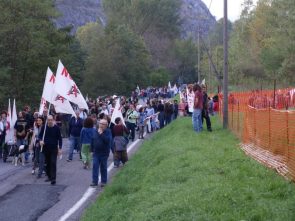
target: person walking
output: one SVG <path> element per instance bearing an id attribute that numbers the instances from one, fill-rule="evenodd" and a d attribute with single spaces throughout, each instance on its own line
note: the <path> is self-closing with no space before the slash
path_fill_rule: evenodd
<path id="1" fill-rule="evenodd" d="M 57 125 L 55 125 L 53 116 L 49 115 L 47 118 L 47 125 L 43 126 L 39 135 L 40 143 L 42 152 L 44 153 L 46 164 L 46 173 L 48 178 L 44 181 L 48 182 L 51 182 L 51 186 L 56 184 L 57 158 L 58 155 L 61 155 L 62 147 L 62 138 L 61 134 L 60 129 Z M 45 132 L 44 140 L 41 139 L 43 139 L 43 135 Z"/>
<path id="2" fill-rule="evenodd" d="M 82 168 L 86 169 L 89 169 L 90 165 L 91 156 L 90 155 L 90 151 L 91 141 L 93 137 L 95 130 L 93 126 L 93 122 L 92 118 L 89 117 L 85 119 L 83 129 L 82 127 L 80 138 L 81 138 L 82 150 L 81 149 L 82 160 L 84 167 Z"/>
<path id="3" fill-rule="evenodd" d="M 41 149 L 39 135 L 43 126 L 44 122 L 44 121 L 43 117 L 37 117 L 36 121 L 34 125 L 33 135 L 31 141 L 30 148 L 30 152 L 32 148 L 32 150 L 34 155 L 33 167 L 32 169 L 32 173 L 34 176 L 36 168 L 39 167 L 40 173 L 40 178 L 44 169 L 44 158 L 43 153 L 42 153 L 40 154 Z"/>
<path id="4" fill-rule="evenodd" d="M 145 112 L 145 108 L 143 107 L 142 106 L 139 110 L 139 117 L 138 121 L 139 133 L 139 139 L 144 139 L 143 133 L 144 135 L 144 129 L 146 124 L 147 118 L 147 116 Z"/>
<path id="5" fill-rule="evenodd" d="M 193 87 L 193 90 L 195 94 L 194 99 L 194 108 L 192 118 L 193 123 L 193 127 L 194 131 L 199 132 L 203 131 L 202 130 L 202 118 L 203 100 L 203 95 L 201 87 L 197 84 L 196 83 Z"/>
<path id="6" fill-rule="evenodd" d="M 135 106 L 132 104 L 130 104 L 130 106 L 126 114 L 127 118 L 126 125 L 129 131 L 131 131 L 131 138 L 132 142 L 134 141 L 135 137 L 135 135 L 136 121 L 138 117 L 138 113 L 135 109 Z"/>
<path id="7" fill-rule="evenodd" d="M 209 100 L 208 98 L 206 85 L 202 85 L 203 97 L 203 101 L 202 118 L 202 123 L 203 125 L 203 120 L 205 117 L 207 129 L 209 132 L 212 132 L 211 122 L 209 114 L 209 106 L 208 104 Z"/>
<path id="8" fill-rule="evenodd" d="M 80 136 L 83 125 L 83 121 L 80 117 L 80 111 L 76 111 L 76 117 L 72 117 L 69 123 L 69 134 L 70 148 L 68 157 L 67 162 L 71 162 L 73 159 L 73 155 L 75 149 L 78 152 L 80 152 L 80 159 L 82 159 L 81 153 L 81 149 Z"/>
<path id="9" fill-rule="evenodd" d="M 119 167 L 121 161 L 123 164 L 123 165 L 128 161 L 127 148 L 129 131 L 128 130 L 123 123 L 122 119 L 119 117 L 118 116 L 115 120 L 115 124 L 112 130 L 113 137 L 114 137 L 113 141 L 114 145 L 114 165 L 115 167 Z"/>
<path id="10" fill-rule="evenodd" d="M 163 105 L 161 100 L 158 101 L 157 111 L 159 112 L 158 119 L 160 123 L 160 128 L 161 130 L 164 126 L 165 119 L 164 110 L 164 105 Z"/>
<path id="11" fill-rule="evenodd" d="M 110 150 L 110 141 L 107 130 L 108 126 L 108 121 L 104 119 L 100 119 L 99 126 L 97 131 L 95 131 L 91 142 L 91 150 L 93 158 L 92 180 L 91 187 L 96 187 L 98 186 L 98 182 L 99 170 L 101 174 L 101 187 L 105 186 L 107 182 L 107 161 L 109 156 Z"/>

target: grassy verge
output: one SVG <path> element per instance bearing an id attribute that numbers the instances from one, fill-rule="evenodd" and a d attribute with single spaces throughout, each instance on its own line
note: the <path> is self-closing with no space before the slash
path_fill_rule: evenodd
<path id="1" fill-rule="evenodd" d="M 192 130 L 191 119 L 182 117 L 155 135 L 151 140 L 145 142 L 143 146 L 130 161 L 126 167 L 116 175 L 111 185 L 107 187 L 101 197 L 84 213 L 83 221 L 94 220 L 116 220 L 120 221 L 127 220 L 141 221 L 156 220 L 162 221 L 195 220 L 205 220 L 212 221 L 223 220 L 227 221 L 232 220 L 295 220 L 295 184 L 286 181 L 274 172 L 264 167 L 246 156 L 238 147 L 239 141 L 229 132 L 222 129 L 217 119 L 213 119 L 214 133 L 204 132 L 196 135 Z"/>

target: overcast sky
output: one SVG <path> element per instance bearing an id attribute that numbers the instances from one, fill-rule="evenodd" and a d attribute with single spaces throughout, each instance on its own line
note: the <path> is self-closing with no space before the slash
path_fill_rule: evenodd
<path id="1" fill-rule="evenodd" d="M 242 8 L 241 4 L 242 4 L 244 0 L 228 0 L 228 16 L 229 20 L 234 21 L 238 19 L 240 15 Z M 212 0 L 212 3 L 210 9 L 211 14 L 216 17 L 217 20 L 223 17 L 223 4 L 224 0 Z M 211 0 L 201 0 L 207 5 L 208 9 L 211 1 Z M 258 0 L 253 0 L 254 3 L 258 2 L 256 1 Z"/>

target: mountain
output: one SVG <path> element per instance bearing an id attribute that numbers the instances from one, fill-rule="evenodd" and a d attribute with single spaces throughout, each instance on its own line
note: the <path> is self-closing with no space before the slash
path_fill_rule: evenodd
<path id="1" fill-rule="evenodd" d="M 75 33 L 78 27 L 85 25 L 86 23 L 93 22 L 99 20 L 104 26 L 106 23 L 106 18 L 103 10 L 102 1 L 100 0 L 56 0 L 55 5 L 57 9 L 60 13 L 60 17 L 56 20 L 55 21 L 57 27 L 60 28 L 68 26 L 72 26 L 72 33 Z"/>
<path id="2" fill-rule="evenodd" d="M 75 33 L 78 27 L 82 26 L 89 22 L 97 21 L 98 19 L 104 26 L 106 23 L 106 18 L 102 4 L 102 0 L 56 0 L 55 3 L 56 7 L 61 15 L 55 22 L 58 28 L 68 26 L 72 26 L 72 33 Z M 179 13 L 182 21 L 181 33 L 183 38 L 187 38 L 191 36 L 195 38 L 197 31 L 200 30 L 200 33 L 204 34 L 208 33 L 209 29 L 215 25 L 216 21 L 204 3 L 200 0 L 182 0 L 182 5 Z"/>

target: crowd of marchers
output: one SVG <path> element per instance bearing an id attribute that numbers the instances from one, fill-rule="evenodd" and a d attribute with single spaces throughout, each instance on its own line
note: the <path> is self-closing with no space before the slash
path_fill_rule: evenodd
<path id="1" fill-rule="evenodd" d="M 6 111 L 2 111 L 0 123 L 0 155 L 4 162 L 12 161 L 14 165 L 32 164 L 32 169 L 31 173 L 38 179 L 46 177 L 45 181 L 56 185 L 57 161 L 59 155 L 61 159 L 67 153 L 66 160 L 70 163 L 74 160 L 81 160 L 83 169 L 92 169 L 92 181 L 91 186 L 97 186 L 99 173 L 101 177 L 100 182 L 103 187 L 107 182 L 107 163 L 111 151 L 113 154 L 114 167 L 118 167 L 125 164 L 128 160 L 127 145 L 137 139 L 144 139 L 145 133 L 151 133 L 164 127 L 178 117 L 178 101 L 173 99 L 177 91 L 164 87 L 162 88 L 150 88 L 139 90 L 139 87 L 131 93 L 130 97 L 119 96 L 101 96 L 95 99 L 87 98 L 87 103 L 89 107 L 89 112 L 76 108 L 75 116 L 57 113 L 52 105 L 50 111 L 45 108 L 42 114 L 38 113 L 37 109 L 31 110 L 30 106 L 25 106 L 23 110 L 19 112 L 15 125 L 8 125 Z M 5 142 L 6 130 L 10 126 L 14 127 L 14 138 L 13 142 Z M 119 102 L 121 116 L 112 119 L 114 110 L 117 102 Z M 64 152 L 63 148 L 66 138 L 69 142 L 69 150 Z"/>

